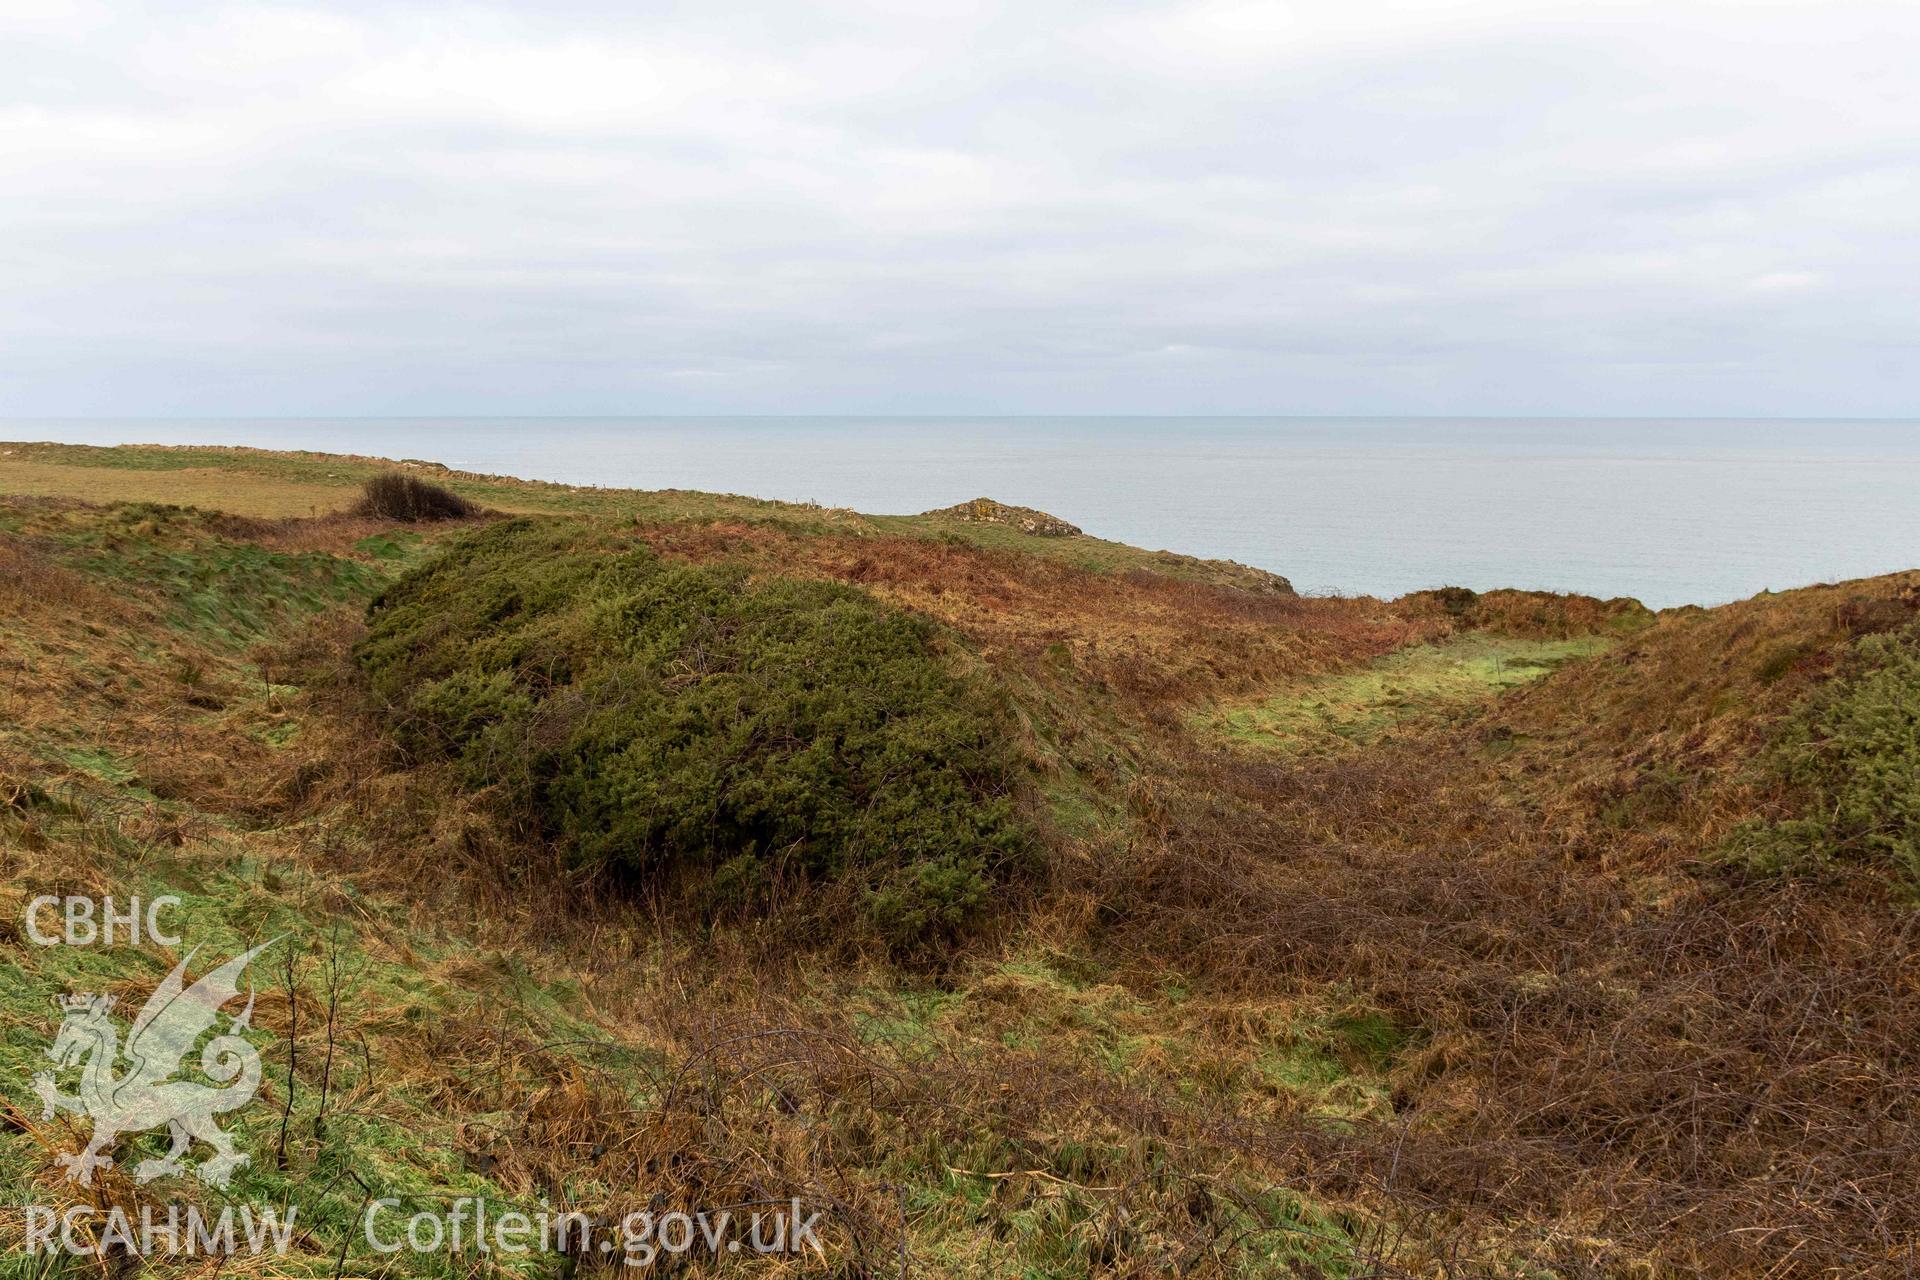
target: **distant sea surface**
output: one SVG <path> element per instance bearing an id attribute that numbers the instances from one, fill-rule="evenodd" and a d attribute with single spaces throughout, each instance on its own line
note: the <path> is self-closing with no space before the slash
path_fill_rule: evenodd
<path id="1" fill-rule="evenodd" d="M 469 470 L 588 485 L 697 489 L 844 506 L 872 513 L 912 513 L 982 495 L 1051 512 L 1102 538 L 1253 564 L 1288 576 L 1300 590 L 1390 596 L 1430 586 L 1520 587 L 1637 597 L 1655 607 L 1723 602 L 1760 592 L 1920 566 L 1920 421 L 1174 418 L 798 418 L 0 420 L 0 438 L 84 443 L 212 443 L 427 459 Z"/>

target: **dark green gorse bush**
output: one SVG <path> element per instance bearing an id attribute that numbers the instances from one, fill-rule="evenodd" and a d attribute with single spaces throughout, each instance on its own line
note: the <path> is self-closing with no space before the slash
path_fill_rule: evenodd
<path id="1" fill-rule="evenodd" d="M 1792 792 L 1801 816 L 1780 821 L 1748 824 L 1733 835 L 1735 848 L 1763 870 L 1810 870 L 1837 860 L 1887 865 L 1911 890 L 1920 888 L 1920 632 L 1910 628 L 1867 636 L 1855 642 L 1832 674 L 1786 719 L 1766 762 L 1773 776 Z"/>
<path id="2" fill-rule="evenodd" d="M 915 950 L 949 941 L 983 918 L 998 888 L 1030 866 L 1034 846 L 1015 815 L 1016 762 L 1002 706 L 981 681 L 954 673 L 933 624 L 837 584 L 785 579 L 751 580 L 741 568 L 667 564 L 614 529 L 578 520 L 513 520 L 461 538 L 432 563 L 398 581 L 371 605 L 369 634 L 355 652 L 405 747 L 455 761 L 470 785 L 490 787 L 509 809 L 558 842 L 581 867 L 647 886 L 690 889 L 708 910 L 752 910 L 801 902 L 855 903 L 868 924 L 897 949 Z"/>

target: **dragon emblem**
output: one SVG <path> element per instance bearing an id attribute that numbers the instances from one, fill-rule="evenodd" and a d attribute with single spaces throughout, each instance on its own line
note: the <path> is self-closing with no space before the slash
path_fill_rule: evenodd
<path id="1" fill-rule="evenodd" d="M 135 1181 L 142 1184 L 183 1171 L 182 1158 L 196 1139 L 216 1152 L 193 1171 L 203 1182 L 222 1189 L 250 1157 L 236 1151 L 229 1136 L 214 1123 L 216 1116 L 239 1109 L 252 1100 L 262 1079 L 259 1052 L 244 1039 L 254 1005 L 251 991 L 244 1011 L 201 1049 L 200 1070 L 223 1087 L 170 1078 L 200 1036 L 213 1027 L 221 1006 L 239 994 L 238 982 L 247 965 L 278 938 L 230 960 L 188 987 L 184 981 L 192 951 L 163 980 L 134 1020 L 124 1046 L 110 1014 L 114 997 L 86 995 L 62 997 L 64 1020 L 47 1054 L 61 1070 L 83 1061 L 78 1095 L 60 1094 L 53 1071 L 39 1073 L 32 1082 L 49 1120 L 60 1110 L 91 1116 L 94 1134 L 82 1152 L 58 1157 L 71 1181 L 90 1186 L 94 1172 L 114 1163 L 106 1153 L 120 1136 L 168 1126 L 173 1145 L 164 1158 L 143 1160 L 135 1169 Z"/>

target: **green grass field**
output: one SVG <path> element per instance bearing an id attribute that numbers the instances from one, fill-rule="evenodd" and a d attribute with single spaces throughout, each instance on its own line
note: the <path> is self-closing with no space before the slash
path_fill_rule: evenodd
<path id="1" fill-rule="evenodd" d="M 1604 652 L 1614 642 L 1602 635 L 1550 640 L 1472 634 L 1437 644 L 1419 645 L 1389 653 L 1358 670 L 1320 676 L 1255 703 L 1211 710 L 1202 721 L 1241 745 L 1283 752 L 1313 752 L 1373 741 L 1405 725 L 1436 722 L 1483 705 L 1500 692 L 1538 680 L 1569 661 Z"/>

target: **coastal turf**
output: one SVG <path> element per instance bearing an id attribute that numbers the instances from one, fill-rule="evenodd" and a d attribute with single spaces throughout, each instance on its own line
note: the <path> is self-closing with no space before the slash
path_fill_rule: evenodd
<path id="1" fill-rule="evenodd" d="M 1650 615 L 1628 603 L 1507 592 L 1383 601 L 1296 598 L 1230 567 L 957 521 L 950 527 L 722 496 L 594 491 L 418 470 L 494 511 L 590 517 L 667 564 L 833 583 L 943 628 L 951 664 L 1004 695 L 1046 862 L 1036 880 L 935 962 L 903 963 L 856 933 L 800 940 L 752 920 L 697 919 L 574 868 L 439 761 L 405 747 L 350 656 L 378 593 L 493 518 L 409 527 L 342 514 L 383 461 L 231 451 L 1 446 L 0 651 L 0 1233 L 18 1229 L 21 1204 L 74 1198 L 52 1161 L 85 1141 L 85 1122 L 42 1120 L 28 1083 L 58 1022 L 55 994 L 107 989 L 137 1007 L 177 955 L 33 946 L 16 927 L 37 894 L 178 894 L 191 942 L 223 955 L 284 931 L 292 943 L 256 975 L 265 1087 L 236 1130 L 253 1161 L 234 1194 L 299 1210 L 310 1229 L 289 1258 L 227 1269 L 248 1274 L 471 1275 L 507 1264 L 469 1254 L 390 1262 L 353 1250 L 351 1227 L 367 1186 L 421 1208 L 460 1193 L 616 1214 L 796 1196 L 827 1213 L 827 1263 L 718 1261 L 711 1273 L 1005 1276 L 1894 1275 L 1912 1260 L 1920 1217 L 1900 1190 L 1920 1175 L 1918 937 L 1893 853 L 1756 864 L 1728 844 L 1747 824 L 1791 822 L 1835 796 L 1876 822 L 1896 821 L 1910 755 L 1881 733 L 1912 683 L 1899 661 L 1917 606 L 1913 574 Z M 130 1140 L 100 1202 L 218 1201 L 191 1181 L 135 1188 L 123 1174 L 155 1141 Z M 1844 780 L 1780 772 L 1776 753 L 1818 739 L 1875 762 Z M 48 1280 L 98 1269 L 11 1256 L 2 1274 Z M 508 1269 L 567 1276 L 572 1260 L 540 1254 Z M 152 1275 L 204 1275 L 205 1264 L 154 1259 Z"/>

